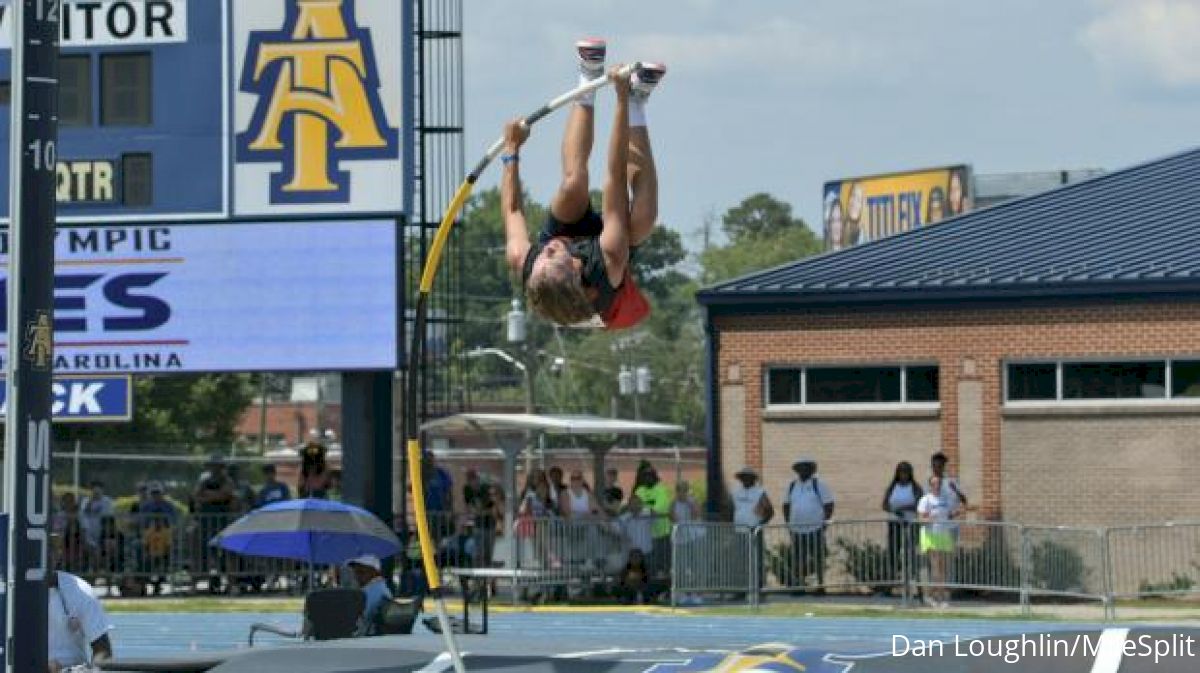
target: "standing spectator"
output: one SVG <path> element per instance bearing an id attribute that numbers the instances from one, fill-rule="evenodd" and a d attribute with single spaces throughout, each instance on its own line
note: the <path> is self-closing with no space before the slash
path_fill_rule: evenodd
<path id="1" fill-rule="evenodd" d="M 76 666 L 97 666 L 112 657 L 112 644 L 108 634 L 113 627 L 89 584 L 75 575 L 59 570 L 47 574 L 48 594 L 48 654 L 49 670 L 54 673 Z"/>
<path id="2" fill-rule="evenodd" d="M 463 497 L 465 505 L 473 520 L 474 552 L 474 567 L 489 567 L 492 561 L 497 522 L 503 517 L 498 500 L 494 496 L 494 490 L 491 484 L 484 482 L 473 467 L 466 471 L 466 482 L 463 488 Z"/>
<path id="3" fill-rule="evenodd" d="M 85 542 L 92 559 L 98 559 L 101 555 L 103 524 L 104 518 L 113 516 L 114 508 L 112 499 L 104 493 L 104 484 L 98 480 L 93 480 L 90 485 L 91 493 L 83 498 L 80 508 L 80 522 Z"/>
<path id="4" fill-rule="evenodd" d="M 816 461 L 808 458 L 802 458 L 794 463 L 792 467 L 797 476 L 789 485 L 783 501 L 784 516 L 791 530 L 792 554 L 792 569 L 789 585 L 798 588 L 805 586 L 809 576 L 815 573 L 817 578 L 817 593 L 823 593 L 825 559 L 826 555 L 825 532 L 826 522 L 832 517 L 834 510 L 834 496 L 830 488 L 816 478 L 817 466 Z"/>
<path id="5" fill-rule="evenodd" d="M 80 519 L 80 509 L 74 493 L 67 491 L 61 496 L 59 510 L 54 519 L 54 532 L 61 540 L 61 557 L 63 561 L 63 567 L 70 571 L 78 571 L 83 568 L 87 550 Z"/>
<path id="6" fill-rule="evenodd" d="M 256 497 L 255 506 L 260 507 L 275 502 L 291 499 L 291 493 L 287 484 L 277 480 L 276 475 L 276 466 L 272 464 L 267 464 L 262 467 L 263 483 Z"/>
<path id="7" fill-rule="evenodd" d="M 670 542 L 671 522 L 669 517 L 673 498 L 667 486 L 661 482 L 655 469 L 647 460 L 640 464 L 633 494 L 637 496 L 650 515 L 654 517 L 652 526 L 653 546 L 648 559 L 651 572 L 660 575 L 669 572 L 670 562 Z"/>
<path id="8" fill-rule="evenodd" d="M 204 560 L 203 569 L 208 571 L 210 576 L 209 591 L 216 594 L 220 589 L 219 566 L 219 553 L 207 543 L 230 523 L 236 499 L 234 483 L 226 473 L 226 461 L 220 453 L 213 453 L 205 464 L 207 470 L 198 481 L 193 491 L 192 498 L 199 516 L 199 539 L 197 540 L 198 556 Z"/>
<path id="9" fill-rule="evenodd" d="M 142 514 L 142 508 L 150 501 L 147 482 L 143 481 L 139 481 L 136 486 L 136 493 L 137 499 L 131 505 L 129 511 L 135 525 L 141 527 L 140 515 Z"/>
<path id="10" fill-rule="evenodd" d="M 257 497 L 252 487 L 248 481 L 242 479 L 240 465 L 233 463 L 228 466 L 228 475 L 234 485 L 234 494 L 235 498 L 233 508 L 233 513 L 245 513 L 255 508 Z"/>
<path id="11" fill-rule="evenodd" d="M 647 561 L 654 548 L 653 526 L 655 521 L 652 513 L 644 507 L 640 498 L 635 494 L 630 496 L 626 510 L 618 517 L 618 523 L 625 537 L 629 550 L 627 560 L 618 578 L 616 590 L 617 597 L 624 601 L 641 603 L 652 599 L 655 575 L 654 570 Z"/>
<path id="12" fill-rule="evenodd" d="M 326 447 L 318 441 L 309 441 L 302 450 L 301 457 L 301 468 L 297 492 L 300 498 L 316 498 L 323 499 L 327 498 L 331 480 L 330 472 L 326 459 Z"/>
<path id="13" fill-rule="evenodd" d="M 569 485 L 560 492 L 558 500 L 558 509 L 561 517 L 570 520 L 584 520 L 598 516 L 600 511 L 590 488 L 584 480 L 582 472 L 575 470 L 570 475 Z"/>
<path id="14" fill-rule="evenodd" d="M 600 497 L 602 509 L 610 516 L 617 516 L 620 511 L 622 502 L 624 501 L 624 493 L 619 484 L 619 477 L 618 470 L 610 467 L 605 470 L 605 486 Z"/>
<path id="15" fill-rule="evenodd" d="M 701 522 L 700 506 L 692 496 L 690 492 L 690 486 L 687 481 L 681 480 L 676 485 L 676 495 L 671 507 L 670 520 L 676 527 L 676 542 L 685 559 L 695 558 L 694 549 L 695 545 L 704 537 L 705 531 L 702 527 L 688 524 L 695 524 Z M 684 593 L 679 599 L 679 605 L 702 605 L 702 599 L 698 594 Z M 694 573 L 684 573 L 689 576 Z"/>
<path id="16" fill-rule="evenodd" d="M 766 490 L 759 482 L 759 476 L 756 470 L 749 466 L 745 466 L 734 474 L 739 483 L 732 490 L 731 496 L 733 507 L 734 539 L 734 550 L 752 549 L 754 558 L 753 562 L 757 572 L 757 585 L 761 589 L 764 579 L 764 565 L 763 561 L 764 547 L 761 540 L 754 538 L 758 528 L 767 524 L 774 516 L 775 510 Z M 735 553 L 733 557 L 738 568 L 744 568 L 743 554 Z"/>
<path id="17" fill-rule="evenodd" d="M 158 481 L 152 481 L 147 484 L 149 499 L 142 507 L 143 522 L 147 522 L 157 519 L 165 521 L 169 525 L 173 524 L 177 519 L 179 512 L 173 503 L 166 499 L 164 485 Z"/>
<path id="18" fill-rule="evenodd" d="M 557 502 L 567 487 L 564 481 L 564 473 L 560 466 L 551 466 L 546 472 L 551 489 L 550 493 L 552 498 Z"/>
<path id="19" fill-rule="evenodd" d="M 891 516 L 888 525 L 888 561 L 891 578 L 908 582 L 914 577 L 918 539 L 918 527 L 915 523 L 918 503 L 924 494 L 923 489 L 914 480 L 913 465 L 905 460 L 896 465 L 893 479 L 885 492 L 881 508 Z"/>
<path id="20" fill-rule="evenodd" d="M 453 480 L 449 472 L 439 465 L 434 454 L 430 451 L 425 451 L 423 463 L 425 507 L 433 529 L 433 537 L 438 540 L 456 533 L 454 514 Z"/>
<path id="21" fill-rule="evenodd" d="M 164 488 L 161 482 L 151 481 L 147 485 L 150 500 L 142 506 L 143 528 L 141 544 L 142 572 L 148 574 L 153 594 L 158 595 L 161 591 L 161 586 L 169 571 L 170 554 L 172 545 L 172 530 L 178 518 L 178 510 L 165 496 Z"/>
<path id="22" fill-rule="evenodd" d="M 942 451 L 932 454 L 930 463 L 932 474 L 940 479 L 941 487 L 946 490 L 945 497 L 955 502 L 955 511 L 959 512 L 966 511 L 969 506 L 966 494 L 962 490 L 956 479 L 945 474 L 948 461 L 947 456 Z M 929 482 L 932 486 L 932 476 Z"/>
<path id="23" fill-rule="evenodd" d="M 920 551 L 928 555 L 930 562 L 930 587 L 926 594 L 926 602 L 931 606 L 944 608 L 948 606 L 949 591 L 946 585 L 948 560 L 955 548 L 955 541 L 950 522 L 957 510 L 957 500 L 945 485 L 941 476 L 934 474 L 930 480 L 930 491 L 922 496 L 917 509 L 920 519 L 923 524 L 920 535 Z"/>

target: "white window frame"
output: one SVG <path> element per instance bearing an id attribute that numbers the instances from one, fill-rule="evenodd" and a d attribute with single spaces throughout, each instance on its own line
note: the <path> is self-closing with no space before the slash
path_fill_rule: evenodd
<path id="1" fill-rule="evenodd" d="M 823 362 L 800 365 L 777 363 L 768 364 L 764 367 L 763 386 L 763 409 L 774 411 L 822 410 L 835 411 L 883 411 L 906 410 L 938 411 L 941 407 L 939 389 L 939 400 L 934 402 L 907 402 L 907 370 L 911 367 L 932 367 L 938 370 L 940 387 L 940 364 L 932 361 L 914 361 L 912 362 Z M 807 397 L 807 378 L 809 368 L 850 368 L 852 367 L 891 368 L 900 368 L 900 390 L 901 400 L 896 402 L 845 403 L 809 403 Z M 774 404 L 770 403 L 770 371 L 781 370 L 800 370 L 800 403 Z"/>
<path id="2" fill-rule="evenodd" d="M 1003 361 L 1002 377 L 1003 391 L 1003 406 L 1010 408 L 1081 407 L 1125 407 L 1134 406 L 1157 407 L 1169 406 L 1188 407 L 1200 407 L 1200 397 L 1175 397 L 1173 391 L 1173 368 L 1176 361 L 1200 361 L 1200 356 L 1128 356 L 1108 357 L 1100 356 L 1045 358 L 1018 358 Z M 1101 399 L 1067 399 L 1063 398 L 1064 386 L 1064 364 L 1110 363 L 1118 364 L 1134 362 L 1163 362 L 1165 367 L 1164 374 L 1165 396 L 1158 398 L 1133 397 Z M 1009 366 L 1032 365 L 1052 363 L 1055 367 L 1055 400 L 1010 400 L 1009 381 Z"/>

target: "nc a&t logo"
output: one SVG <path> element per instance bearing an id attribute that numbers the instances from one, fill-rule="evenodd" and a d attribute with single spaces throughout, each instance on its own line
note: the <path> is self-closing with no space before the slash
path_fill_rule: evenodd
<path id="1" fill-rule="evenodd" d="M 387 124 L 380 98 L 380 82 L 369 30 L 355 25 L 354 0 L 287 0 L 286 15 L 281 31 L 251 31 L 240 89 L 259 97 L 248 128 L 237 136 L 237 157 L 240 162 L 271 162 L 281 164 L 282 170 L 271 175 L 271 203 L 345 203 L 350 201 L 350 174 L 339 168 L 339 161 L 351 159 L 397 159 L 399 130 Z"/>

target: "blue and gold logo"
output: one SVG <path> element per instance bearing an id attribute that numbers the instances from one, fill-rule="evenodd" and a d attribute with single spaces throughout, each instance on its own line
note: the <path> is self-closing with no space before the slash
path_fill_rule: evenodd
<path id="1" fill-rule="evenodd" d="M 709 653 L 699 655 L 685 662 L 677 663 L 659 663 L 648 669 L 645 673 L 845 673 L 851 669 L 852 665 L 831 660 L 825 653 L 812 650 L 802 650 L 789 645 L 775 644 L 766 644 L 748 648 L 739 652 L 725 654 Z"/>
<path id="2" fill-rule="evenodd" d="M 354 0 L 287 0 L 286 17 L 281 31 L 251 31 L 239 90 L 259 96 L 247 130 L 237 135 L 237 159 L 241 162 L 272 162 L 281 164 L 282 170 L 271 175 L 271 203 L 344 203 L 350 201 L 350 174 L 338 166 L 343 160 L 398 159 L 399 130 L 387 124 L 380 97 L 380 83 L 370 31 L 355 24 Z"/>

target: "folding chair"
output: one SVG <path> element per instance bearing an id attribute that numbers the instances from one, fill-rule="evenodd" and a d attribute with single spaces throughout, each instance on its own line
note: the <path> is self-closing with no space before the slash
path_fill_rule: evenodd
<path id="1" fill-rule="evenodd" d="M 330 588 L 313 591 L 306 595 L 303 612 L 303 624 L 299 632 L 291 631 L 272 624 L 256 623 L 251 626 L 248 645 L 253 646 L 255 634 L 261 630 L 284 637 L 318 641 L 353 637 L 360 632 L 365 604 L 365 595 L 359 589 L 343 588 Z"/>

